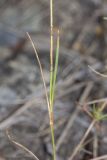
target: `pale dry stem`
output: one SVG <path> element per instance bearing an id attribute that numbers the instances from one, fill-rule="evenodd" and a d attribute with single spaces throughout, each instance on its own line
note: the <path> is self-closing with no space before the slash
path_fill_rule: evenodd
<path id="1" fill-rule="evenodd" d="M 69 160 L 73 160 L 77 153 L 81 148 L 83 143 L 87 137 L 94 125 L 96 121 L 94 119 L 92 122 L 85 133 L 85 134 L 78 145 L 77 145 L 72 154 L 68 159 Z"/>
<path id="2" fill-rule="evenodd" d="M 49 114 L 50 112 L 50 107 L 48 95 L 47 89 L 44 77 L 42 66 L 39 58 L 38 53 L 35 46 L 33 41 L 31 37 L 27 31 L 27 35 L 31 43 L 35 53 L 39 66 L 42 78 L 45 91 L 46 98 L 48 107 Z"/>
<path id="3" fill-rule="evenodd" d="M 6 133 L 10 141 L 20 148 L 24 150 L 31 155 L 34 159 L 39 160 L 37 156 L 30 150 L 26 147 L 15 140 L 13 140 L 13 139 L 10 135 L 8 130 L 6 130 Z"/>
<path id="4" fill-rule="evenodd" d="M 87 66 L 95 73 L 100 76 L 104 78 L 107 78 L 107 75 L 101 73 L 97 71 L 89 65 Z"/>

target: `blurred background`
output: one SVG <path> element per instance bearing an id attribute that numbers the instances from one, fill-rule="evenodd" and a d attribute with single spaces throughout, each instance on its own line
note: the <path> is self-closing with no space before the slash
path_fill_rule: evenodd
<path id="1" fill-rule="evenodd" d="M 49 0 L 4 0 L 0 2 L 0 160 L 33 160 L 33 158 L 27 153 L 10 142 L 6 134 L 6 129 L 9 128 L 9 133 L 13 139 L 26 146 L 36 154 L 40 160 L 52 160 L 52 150 L 48 116 L 47 105 L 45 99 L 45 95 L 39 68 L 35 55 L 30 42 L 25 32 L 29 32 L 36 45 L 43 69 L 45 80 L 47 85 L 47 89 L 49 89 L 49 63 L 50 29 L 50 21 Z M 55 117 L 55 132 L 57 156 L 57 160 L 67 160 L 71 155 L 74 149 L 83 136 L 91 121 L 90 117 L 84 112 L 80 104 L 83 104 L 93 100 L 106 98 L 107 94 L 107 78 L 104 78 L 94 73 L 89 69 L 88 65 L 92 66 L 93 68 L 102 73 L 107 74 L 107 21 L 103 18 L 107 16 L 107 0 L 68 0 L 64 1 L 60 0 L 54 0 L 54 29 L 55 35 L 58 28 L 60 29 L 60 51 L 58 72 L 56 92 L 55 111 L 54 109 Z M 77 160 L 87 160 L 107 153 L 107 132 L 106 120 L 99 124 L 99 127 L 93 129 L 86 140 L 86 142 L 81 149 L 77 156 Z M 54 37 L 56 44 L 56 34 Z M 90 110 L 90 106 L 86 105 Z"/>

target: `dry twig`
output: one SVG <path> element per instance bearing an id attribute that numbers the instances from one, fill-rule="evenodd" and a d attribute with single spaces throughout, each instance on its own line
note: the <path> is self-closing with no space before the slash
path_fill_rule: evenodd
<path id="1" fill-rule="evenodd" d="M 63 142 L 63 141 L 67 135 L 67 134 L 69 130 L 72 126 L 74 122 L 75 118 L 76 119 L 78 112 L 79 114 L 80 108 L 78 105 L 74 113 L 73 112 L 73 116 L 72 114 L 65 128 L 64 129 L 64 130 L 58 140 L 57 141 L 56 148 L 57 152 L 58 150 L 62 144 Z M 82 102 L 83 104 L 84 100 L 85 102 L 93 86 L 93 83 L 89 83 L 87 86 L 80 99 L 80 104 Z"/>

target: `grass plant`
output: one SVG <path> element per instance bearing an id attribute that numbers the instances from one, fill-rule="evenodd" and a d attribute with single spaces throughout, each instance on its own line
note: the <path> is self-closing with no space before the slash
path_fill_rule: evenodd
<path id="1" fill-rule="evenodd" d="M 55 142 L 54 125 L 54 106 L 55 92 L 55 88 L 57 73 L 58 67 L 59 51 L 59 31 L 58 29 L 57 36 L 57 44 L 55 54 L 55 64 L 54 62 L 54 58 L 53 54 L 54 48 L 53 33 L 54 35 L 53 28 L 53 0 L 50 0 L 50 87 L 49 96 L 48 93 L 44 77 L 43 70 L 39 57 L 37 50 L 31 37 L 29 33 L 27 31 L 27 35 L 30 41 L 35 53 L 38 63 L 40 70 L 43 83 L 45 91 L 45 93 L 48 109 L 50 124 L 51 135 L 53 151 L 53 160 L 56 160 L 56 155 Z M 12 139 L 8 131 L 7 133 L 9 140 L 19 147 L 26 151 L 37 160 L 39 160 L 36 155 L 32 153 L 29 149 L 24 146 L 16 141 Z"/>
<path id="2" fill-rule="evenodd" d="M 47 88 L 46 90 L 46 85 L 43 73 L 43 69 L 37 52 L 36 48 L 33 41 L 30 36 L 29 33 L 27 33 L 28 37 L 30 40 L 36 56 L 39 66 L 43 82 L 44 86 L 45 92 L 48 108 L 49 117 L 50 123 L 51 137 L 52 141 L 53 153 L 53 160 L 56 160 L 56 152 L 55 141 L 54 124 L 54 106 L 55 92 L 55 88 L 57 73 L 58 67 L 59 51 L 59 43 L 60 39 L 59 35 L 59 31 L 58 29 L 57 36 L 57 44 L 55 54 L 55 64 L 54 62 L 54 58 L 53 54 L 54 48 L 53 35 L 54 37 L 53 33 L 54 35 L 53 28 L 53 0 L 50 0 L 50 86 L 49 97 L 48 95 Z"/>
<path id="3" fill-rule="evenodd" d="M 53 0 L 50 0 L 50 88 L 49 93 L 48 93 L 45 81 L 43 70 L 39 57 L 37 50 L 31 37 L 27 31 L 27 35 L 30 41 L 35 53 L 39 66 L 43 83 L 45 91 L 45 93 L 47 104 L 49 116 L 50 126 L 51 135 L 53 152 L 53 160 L 56 160 L 56 150 L 55 141 L 54 124 L 54 107 L 55 93 L 55 89 L 57 74 L 58 67 L 59 53 L 59 42 L 60 40 L 59 31 L 58 29 L 57 36 L 57 42 L 55 54 L 54 56 L 54 32 L 53 27 L 54 29 L 53 20 Z M 92 119 L 92 121 L 88 128 L 83 137 L 79 143 L 74 150 L 72 154 L 68 159 L 69 160 L 74 160 L 78 152 L 82 147 L 85 140 L 96 123 L 107 118 L 107 114 L 103 114 L 102 111 L 103 111 L 105 107 L 107 102 L 105 102 L 101 107 L 97 107 L 94 105 L 92 112 L 87 112 L 88 114 Z M 39 160 L 38 157 L 27 148 L 21 144 L 12 139 L 8 131 L 7 133 L 9 140 L 22 149 L 29 153 L 34 159 Z M 89 67 L 90 69 L 97 74 L 103 77 L 107 77 L 107 75 L 102 74 L 93 69 L 90 65 Z M 100 156 L 99 158 L 94 159 L 92 160 L 97 160 L 101 158 Z"/>

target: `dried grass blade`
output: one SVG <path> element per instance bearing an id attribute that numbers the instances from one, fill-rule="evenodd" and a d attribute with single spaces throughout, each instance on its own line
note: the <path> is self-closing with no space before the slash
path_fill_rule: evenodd
<path id="1" fill-rule="evenodd" d="M 48 94 L 47 89 L 44 77 L 43 70 L 41 63 L 39 58 L 38 53 L 35 46 L 33 41 L 31 37 L 27 31 L 27 35 L 31 43 L 35 53 L 39 66 L 42 78 L 45 91 L 46 98 L 48 107 L 49 114 L 50 112 L 50 108 Z"/>
<path id="2" fill-rule="evenodd" d="M 37 156 L 30 150 L 26 147 L 15 140 L 13 140 L 13 139 L 10 135 L 8 130 L 6 130 L 6 133 L 10 141 L 16 145 L 17 146 L 29 153 L 34 159 L 39 160 Z"/>
<path id="3" fill-rule="evenodd" d="M 95 69 L 88 65 L 88 66 L 92 71 L 98 75 L 100 75 L 102 77 L 107 78 L 107 75 L 103 74 L 102 74 L 99 72 L 95 70 Z"/>

